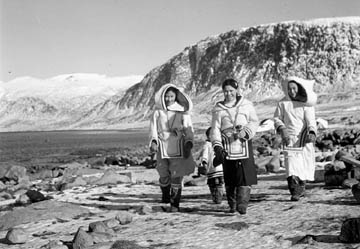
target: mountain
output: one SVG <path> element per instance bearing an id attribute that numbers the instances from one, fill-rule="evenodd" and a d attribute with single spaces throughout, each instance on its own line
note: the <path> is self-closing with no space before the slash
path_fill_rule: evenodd
<path id="1" fill-rule="evenodd" d="M 292 75 L 316 80 L 315 90 L 321 97 L 339 92 L 357 92 L 360 88 L 360 17 L 337 18 L 317 19 L 305 21 L 291 21 L 262 25 L 229 31 L 200 41 L 188 47 L 161 65 L 153 69 L 143 77 L 139 77 L 121 89 L 114 87 L 121 79 L 90 75 L 65 75 L 38 82 L 30 78 L 24 78 L 5 83 L 0 83 L 0 130 L 11 130 L 38 129 L 102 129 L 134 127 L 138 125 L 148 125 L 148 121 L 154 105 L 154 94 L 163 84 L 172 83 L 184 89 L 194 101 L 194 123 L 209 124 L 211 107 L 222 98 L 220 86 L 224 79 L 232 77 L 238 81 L 243 94 L 253 101 L 260 112 L 260 106 L 268 106 L 278 100 L 282 95 L 280 83 L 283 78 Z M 34 117 L 43 121 L 37 122 L 25 113 L 30 103 L 35 106 Z M 320 102 L 328 99 L 320 97 Z M 57 118 L 48 120 L 51 115 Z"/>
<path id="2" fill-rule="evenodd" d="M 119 103 L 119 108 L 133 114 L 130 118 L 138 118 L 147 113 L 154 105 L 153 95 L 164 83 L 171 83 L 183 87 L 193 100 L 196 114 L 202 113 L 209 114 L 211 107 L 221 96 L 220 86 L 224 79 L 232 77 L 239 81 L 242 92 L 250 99 L 257 104 L 282 95 L 280 84 L 281 79 L 290 75 L 294 75 L 316 80 L 315 90 L 319 93 L 329 93 L 339 91 L 347 91 L 360 85 L 360 17 L 347 17 L 343 18 L 317 19 L 306 21 L 292 21 L 251 27 L 227 32 L 216 36 L 210 37 L 188 47 L 165 63 L 150 71 L 141 82 L 128 89 Z"/>
<path id="3" fill-rule="evenodd" d="M 47 79 L 40 79 L 29 77 L 21 77 L 5 83 L 0 81 L 0 131 L 31 130 L 68 129 L 73 128 L 77 120 L 80 120 L 90 112 L 95 106 L 105 103 L 116 96 L 122 96 L 126 89 L 140 81 L 143 77 L 138 75 L 123 77 L 107 77 L 103 75 L 93 74 L 69 74 L 65 75 L 61 75 Z"/>

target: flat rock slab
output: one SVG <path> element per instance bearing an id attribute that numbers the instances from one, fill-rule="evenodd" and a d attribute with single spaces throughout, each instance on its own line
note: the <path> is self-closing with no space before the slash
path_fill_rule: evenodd
<path id="1" fill-rule="evenodd" d="M 58 218 L 63 219 L 71 219 L 78 216 L 91 213 L 88 209 L 76 204 L 61 202 L 53 200 L 47 200 L 32 204 L 26 207 L 16 209 L 5 214 L 0 217 L 0 230 L 6 230 L 15 226 L 22 224 L 44 220 L 54 219 Z"/>

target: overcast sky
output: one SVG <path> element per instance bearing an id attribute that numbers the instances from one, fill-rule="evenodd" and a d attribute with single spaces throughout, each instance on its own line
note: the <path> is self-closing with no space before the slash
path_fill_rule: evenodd
<path id="1" fill-rule="evenodd" d="M 78 73 L 94 73 L 112 76 L 144 75 L 155 67 L 162 64 L 185 48 L 209 36 L 226 32 L 234 29 L 290 20 L 306 20 L 316 18 L 352 16 L 360 16 L 360 0 L 202 0 L 0 0 L 0 32 L 0 81 L 6 82 L 17 77 L 26 76 L 46 78 L 61 74 Z"/>

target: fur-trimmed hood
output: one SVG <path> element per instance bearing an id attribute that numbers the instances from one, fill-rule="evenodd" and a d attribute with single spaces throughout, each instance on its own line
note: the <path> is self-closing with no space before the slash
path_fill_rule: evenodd
<path id="1" fill-rule="evenodd" d="M 224 104 L 224 101 L 220 101 L 216 103 L 214 109 L 213 107 L 213 111 L 217 112 L 218 111 L 230 109 L 234 107 L 239 107 L 237 106 L 251 104 L 248 100 L 243 97 L 242 95 L 238 94 L 236 98 L 237 98 L 236 101 L 235 105 L 233 107 L 229 107 Z"/>
<path id="2" fill-rule="evenodd" d="M 177 95 L 176 99 L 176 103 L 171 106 L 172 108 L 171 109 L 177 111 L 189 112 L 192 110 L 193 106 L 192 102 L 188 95 L 182 92 L 176 85 L 172 84 L 169 83 L 162 86 L 155 94 L 155 108 L 157 109 L 164 110 L 168 110 L 169 108 L 166 107 L 165 100 L 165 94 L 167 90 L 171 87 L 176 89 L 177 91 L 176 95 Z M 178 106 L 180 105 L 181 107 Z"/>
<path id="3" fill-rule="evenodd" d="M 294 76 L 288 78 L 282 82 L 282 87 L 285 95 L 285 99 L 291 101 L 292 101 L 288 93 L 288 88 L 289 82 L 293 81 L 297 83 L 304 91 L 302 91 L 305 95 L 305 99 L 304 104 L 307 106 L 313 106 L 315 105 L 317 100 L 317 96 L 313 89 L 315 81 L 313 80 L 308 80 L 304 79 Z"/>

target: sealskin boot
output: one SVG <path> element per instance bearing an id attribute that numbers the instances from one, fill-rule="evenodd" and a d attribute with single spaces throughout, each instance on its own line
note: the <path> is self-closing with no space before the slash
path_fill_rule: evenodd
<path id="1" fill-rule="evenodd" d="M 235 194 L 235 187 L 233 186 L 226 186 L 225 189 L 226 189 L 226 193 L 228 204 L 230 209 L 229 212 L 231 213 L 235 213 L 235 207 L 236 203 Z"/>
<path id="2" fill-rule="evenodd" d="M 236 188 L 236 210 L 241 214 L 246 214 L 248 205 L 250 198 L 251 187 L 249 186 L 240 186 Z"/>
<path id="3" fill-rule="evenodd" d="M 170 185 L 164 187 L 162 186 L 160 187 L 162 192 L 162 198 L 161 202 L 164 203 L 170 203 Z"/>
<path id="4" fill-rule="evenodd" d="M 288 186 L 291 196 L 291 201 L 299 201 L 301 197 L 303 197 L 305 194 L 305 182 L 300 180 L 300 178 L 296 176 L 292 175 L 294 176 L 290 176 L 287 178 Z"/>
<path id="5" fill-rule="evenodd" d="M 181 196 L 182 188 L 171 188 L 170 195 L 170 212 L 178 212 L 180 211 L 180 207 L 179 207 Z"/>
<path id="6" fill-rule="evenodd" d="M 300 198 L 301 197 L 305 197 L 306 185 L 306 181 L 304 181 L 300 180 L 299 183 Z"/>
<path id="7" fill-rule="evenodd" d="M 212 199 L 215 204 L 221 204 L 223 196 L 223 190 L 222 186 L 219 186 L 215 187 L 210 187 L 210 191 L 212 196 Z"/>

